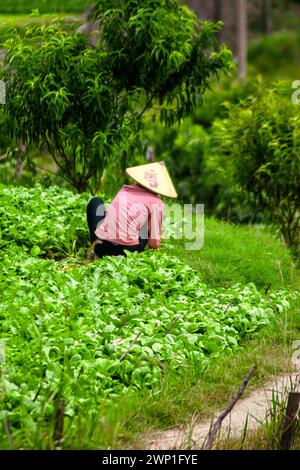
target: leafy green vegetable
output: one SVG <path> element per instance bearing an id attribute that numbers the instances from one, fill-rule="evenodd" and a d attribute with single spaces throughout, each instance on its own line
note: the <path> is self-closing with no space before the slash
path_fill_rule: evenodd
<path id="1" fill-rule="evenodd" d="M 73 269 L 70 263 L 38 259 L 28 256 L 21 248 L 12 246 L 2 251 L 0 260 L 1 302 L 0 311 L 2 340 L 5 345 L 6 363 L 2 364 L 0 413 L 2 417 L 9 415 L 12 432 L 25 426 L 24 418 L 39 424 L 40 432 L 55 415 L 57 399 L 62 397 L 66 403 L 66 413 L 72 426 L 72 418 L 80 413 L 95 414 L 101 404 L 138 388 L 155 388 L 169 369 L 178 370 L 193 366 L 202 369 L 213 356 L 238 347 L 243 338 L 250 338 L 263 327 L 274 322 L 275 311 L 284 310 L 290 305 L 284 292 L 270 295 L 274 308 L 265 297 L 261 296 L 253 284 L 246 286 L 237 285 L 229 289 L 212 289 L 203 283 L 197 273 L 176 258 L 157 252 L 148 251 L 142 254 L 130 254 L 126 257 L 105 258 L 87 266 L 78 266 Z M 130 347 L 139 332 L 139 339 Z"/>
<path id="2" fill-rule="evenodd" d="M 57 257 L 61 257 L 75 253 L 79 247 L 85 247 L 89 238 L 85 215 L 86 206 L 89 198 L 87 194 L 78 195 L 55 186 L 47 189 L 37 185 L 31 188 L 0 186 L 0 247 L 12 243 L 28 248 L 33 256 L 47 253 Z"/>
<path id="3" fill-rule="evenodd" d="M 1 240 L 0 263 L 0 350 L 0 441 L 6 449 L 7 436 L 4 425 L 8 420 L 12 436 L 18 435 L 25 447 L 52 447 L 43 436 L 52 436 L 55 417 L 61 400 L 65 401 L 65 430 L 77 428 L 81 416 L 98 417 L 100 407 L 113 402 L 115 398 L 133 393 L 137 390 L 155 390 L 170 370 L 181 373 L 190 368 L 201 370 L 209 364 L 212 358 L 227 351 L 237 350 L 244 339 L 254 337 L 263 327 L 272 325 L 276 318 L 285 313 L 296 293 L 279 292 L 261 295 L 254 284 L 243 285 L 237 284 L 227 288 L 212 288 L 203 282 L 199 274 L 182 261 L 161 251 L 147 251 L 141 254 L 129 253 L 127 257 L 105 258 L 89 264 L 83 264 L 79 257 L 57 260 L 65 253 L 75 252 L 79 246 L 83 247 L 88 237 L 84 213 L 88 195 L 80 196 L 53 188 L 46 190 L 39 186 L 31 189 L 2 187 L 0 191 L 0 220 Z M 57 259 L 43 259 L 41 255 L 49 254 L 50 249 L 56 252 Z M 76 237 L 82 238 L 77 245 Z"/>

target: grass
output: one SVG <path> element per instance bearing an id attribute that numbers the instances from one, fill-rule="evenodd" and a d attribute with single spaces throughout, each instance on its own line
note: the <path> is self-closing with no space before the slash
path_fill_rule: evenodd
<path id="1" fill-rule="evenodd" d="M 0 14 L 0 22 L 1 26 L 8 24 L 11 26 L 26 26 L 32 23 L 49 23 L 53 19 L 57 17 L 57 15 L 52 13 L 53 14 L 47 14 L 36 15 L 22 14 Z M 68 16 L 62 13 L 58 16 Z"/>
<path id="2" fill-rule="evenodd" d="M 51 21 L 57 18 L 74 17 L 72 18 L 76 19 L 76 15 L 71 13 L 61 12 L 56 13 L 34 14 L 31 15 L 27 14 L 0 14 L 0 46 L 7 40 L 13 37 L 17 31 L 21 36 L 25 36 L 26 28 L 30 25 L 34 25 L 36 26 L 46 24 L 44 25 L 49 25 Z"/>
<path id="3" fill-rule="evenodd" d="M 0 14 L 29 14 L 33 10 L 38 9 L 42 13 L 54 13 L 64 11 L 71 11 L 76 13 L 84 11 L 85 7 L 90 2 L 87 0 L 40 0 L 1 0 L 0 9 Z"/>
<path id="4" fill-rule="evenodd" d="M 202 250 L 196 251 L 187 251 L 183 240 L 177 240 L 173 243 L 168 244 L 167 250 L 181 259 L 200 272 L 205 283 L 220 286 L 228 286 L 236 282 L 247 283 L 252 282 L 260 289 L 265 289 L 270 283 L 273 290 L 282 288 L 291 289 L 300 287 L 300 274 L 288 250 L 268 228 L 261 226 L 255 226 L 239 225 L 206 217 L 204 226 L 205 234 L 204 246 Z"/>

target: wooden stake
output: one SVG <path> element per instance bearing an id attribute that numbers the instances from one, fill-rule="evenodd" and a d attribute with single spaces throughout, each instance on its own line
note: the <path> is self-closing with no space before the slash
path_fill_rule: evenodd
<path id="1" fill-rule="evenodd" d="M 282 428 L 282 432 L 280 444 L 280 450 L 290 450 L 293 445 L 298 417 L 298 414 L 300 406 L 300 392 L 290 392 L 288 397 L 288 401 L 286 411 Z"/>
<path id="2" fill-rule="evenodd" d="M 5 431 L 8 438 L 8 441 L 11 448 L 13 447 L 13 439 L 11 431 L 9 418 L 8 415 L 7 415 L 5 419 Z"/>
<path id="3" fill-rule="evenodd" d="M 54 439 L 55 443 L 59 444 L 63 437 L 64 425 L 65 400 L 60 400 L 59 405 L 59 406 L 56 413 L 55 422 Z"/>

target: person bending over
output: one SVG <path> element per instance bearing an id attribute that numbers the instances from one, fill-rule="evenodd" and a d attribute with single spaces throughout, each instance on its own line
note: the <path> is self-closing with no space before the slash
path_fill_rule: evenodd
<path id="1" fill-rule="evenodd" d="M 162 231 L 163 203 L 159 195 L 176 198 L 177 194 L 165 165 L 163 161 L 129 168 L 125 172 L 134 180 L 135 184 L 126 184 L 122 186 L 110 205 L 106 210 L 102 199 L 95 197 L 90 200 L 87 207 L 87 220 L 93 252 L 99 257 L 125 255 L 125 249 L 132 252 L 136 251 L 141 252 L 147 246 L 152 249 L 156 249 L 160 247 Z"/>

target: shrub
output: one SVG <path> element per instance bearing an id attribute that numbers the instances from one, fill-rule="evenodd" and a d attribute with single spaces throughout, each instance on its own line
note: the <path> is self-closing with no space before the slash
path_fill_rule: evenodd
<path id="1" fill-rule="evenodd" d="M 300 75 L 300 62 L 299 57 L 300 37 L 300 33 L 296 31 L 280 31 L 267 36 L 260 37 L 250 44 L 248 54 L 249 63 L 252 69 L 255 74 L 260 73 L 266 78 L 271 80 L 292 78 L 295 79 Z"/>
<path id="2" fill-rule="evenodd" d="M 224 158 L 231 158 L 231 169 L 235 179 L 245 193 L 253 207 L 261 207 L 273 223 L 280 231 L 287 245 L 291 247 L 295 253 L 299 253 L 300 237 L 300 124 L 299 109 L 291 102 L 291 98 L 286 95 L 286 87 L 279 85 L 271 89 L 260 88 L 256 95 L 250 97 L 231 109 L 228 119 L 216 123 L 216 129 L 219 136 L 219 142 L 223 152 Z"/>

